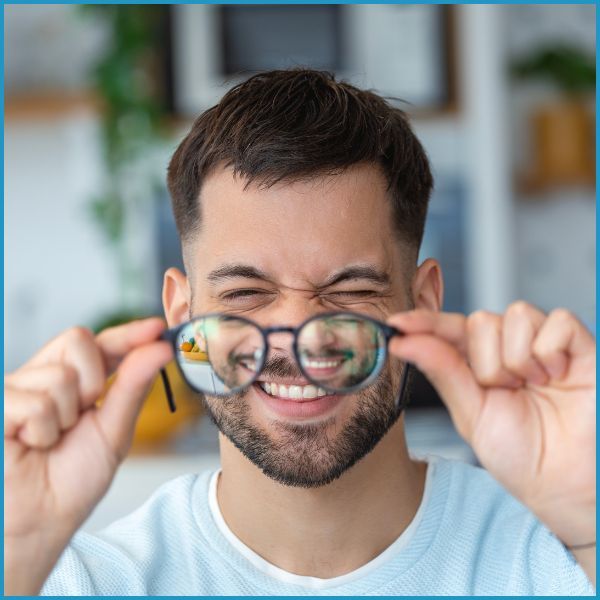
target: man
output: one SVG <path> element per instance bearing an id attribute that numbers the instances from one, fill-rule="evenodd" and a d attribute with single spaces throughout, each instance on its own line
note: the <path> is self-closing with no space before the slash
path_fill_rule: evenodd
<path id="1" fill-rule="evenodd" d="M 168 325 L 173 327 L 210 312 L 249 319 L 261 327 L 294 327 L 324 312 L 352 312 L 389 324 L 401 333 L 388 341 L 389 358 L 373 383 L 352 393 L 315 396 L 297 361 L 289 330 L 269 332 L 270 353 L 252 385 L 228 397 L 206 395 L 206 406 L 220 430 L 221 471 L 181 477 L 161 487 L 138 511 L 96 535 L 75 532 L 105 492 L 128 447 L 137 414 L 149 382 L 173 356 L 172 347 L 159 339 L 164 327 L 158 319 L 135 322 L 94 335 L 78 327 L 56 338 L 5 381 L 5 592 L 83 595 L 349 594 L 593 594 L 595 581 L 595 341 L 572 315 L 561 309 L 548 315 L 521 301 L 501 315 L 479 312 L 469 316 L 442 313 L 442 275 L 435 259 L 416 265 L 432 180 L 426 156 L 403 114 L 376 95 L 336 81 L 328 74 L 304 69 L 261 73 L 227 93 L 219 104 L 200 116 L 171 159 L 168 178 L 187 274 L 171 269 L 165 273 L 163 299 Z M 420 367 L 440 393 L 460 434 L 470 443 L 485 470 L 442 459 L 415 460 L 408 455 L 398 395 L 406 363 Z M 100 408 L 95 406 L 109 373 L 116 370 L 116 379 Z"/>

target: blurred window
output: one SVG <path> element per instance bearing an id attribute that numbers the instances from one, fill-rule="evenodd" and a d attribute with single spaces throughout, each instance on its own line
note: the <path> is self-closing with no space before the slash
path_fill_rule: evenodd
<path id="1" fill-rule="evenodd" d="M 309 65 L 334 71 L 341 67 L 341 30 L 340 23 L 341 7 L 337 5 L 289 5 L 281 6 L 247 5 L 226 5 L 221 7 L 220 15 L 221 21 L 223 56 L 223 71 L 226 76 L 241 72 Z"/>

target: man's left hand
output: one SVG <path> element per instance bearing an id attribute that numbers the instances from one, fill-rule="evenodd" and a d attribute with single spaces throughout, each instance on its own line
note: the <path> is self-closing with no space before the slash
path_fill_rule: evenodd
<path id="1" fill-rule="evenodd" d="M 595 472 L 596 410 L 595 339 L 572 314 L 561 308 L 547 315 L 526 302 L 516 302 L 501 315 L 480 311 L 467 316 L 419 309 L 393 315 L 387 322 L 406 334 L 391 340 L 390 351 L 399 358 L 415 364 L 430 380 L 447 406 L 457 430 L 473 449 L 481 464 L 514 496 L 527 506 L 567 546 L 586 544 L 595 541 L 596 477 Z"/>

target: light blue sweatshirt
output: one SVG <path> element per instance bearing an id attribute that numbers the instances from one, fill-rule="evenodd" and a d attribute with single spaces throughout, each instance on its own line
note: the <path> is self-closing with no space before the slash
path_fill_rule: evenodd
<path id="1" fill-rule="evenodd" d="M 482 468 L 430 456 L 423 500 L 412 522 L 399 538 L 380 555 L 353 572 L 329 579 L 322 579 L 289 573 L 269 563 L 236 538 L 223 519 L 216 500 L 216 482 L 219 472 L 182 476 L 162 486 L 139 509 L 97 534 L 77 533 L 42 589 L 44 595 L 503 595 L 595 595 L 594 588 L 568 551 L 527 509 L 508 494 Z"/>

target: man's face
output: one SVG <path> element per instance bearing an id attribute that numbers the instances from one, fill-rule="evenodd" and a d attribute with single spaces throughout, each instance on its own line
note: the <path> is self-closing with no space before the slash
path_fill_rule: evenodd
<path id="1" fill-rule="evenodd" d="M 201 192 L 202 228 L 185 250 L 190 290 L 190 317 L 211 311 L 243 316 L 263 326 L 296 326 L 312 315 L 328 311 L 355 311 L 384 321 L 390 314 L 410 307 L 410 280 L 414 267 L 393 234 L 391 206 L 384 178 L 374 166 L 360 165 L 347 170 L 344 174 L 294 183 L 284 183 L 265 190 L 233 177 L 231 169 L 215 171 L 206 181 Z M 291 351 L 292 335 L 278 332 L 270 336 L 270 351 L 259 381 L 244 392 L 228 398 L 206 397 L 207 409 L 223 434 L 248 458 L 272 478 L 286 485 L 311 487 L 328 484 L 370 451 L 397 419 L 394 402 L 398 389 L 401 365 L 390 359 L 375 384 L 350 395 L 330 395 L 306 401 L 314 390 L 307 391 L 302 400 L 288 398 L 291 386 L 299 386 L 302 393 L 308 382 L 302 376 Z"/>

